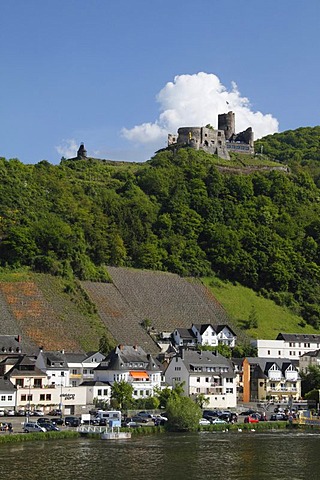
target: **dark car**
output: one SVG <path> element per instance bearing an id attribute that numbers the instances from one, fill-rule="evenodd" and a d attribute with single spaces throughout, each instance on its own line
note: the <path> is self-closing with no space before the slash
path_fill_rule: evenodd
<path id="1" fill-rule="evenodd" d="M 74 416 L 66 416 L 64 419 L 64 424 L 67 426 L 76 427 L 80 426 L 81 422 L 79 418 Z"/>
<path id="2" fill-rule="evenodd" d="M 61 416 L 62 414 L 62 413 L 61 409 L 54 409 L 50 411 L 49 414 L 51 416 Z"/>
<path id="3" fill-rule="evenodd" d="M 277 414 L 272 414 L 270 418 L 270 421 L 286 421 L 288 420 L 288 416 L 286 414 L 282 413 L 275 413 Z"/>
<path id="4" fill-rule="evenodd" d="M 202 416 L 204 418 L 208 420 L 219 417 L 222 413 L 220 410 L 204 410 Z"/>
<path id="5" fill-rule="evenodd" d="M 41 423 L 41 427 L 45 428 L 47 432 L 48 431 L 60 431 L 59 427 L 58 427 L 52 423 Z"/>
<path id="6" fill-rule="evenodd" d="M 51 418 L 45 417 L 39 417 L 41 418 L 37 419 L 37 423 L 40 425 L 42 425 L 44 423 L 52 423 L 50 419 Z"/>
<path id="7" fill-rule="evenodd" d="M 238 420 L 238 416 L 235 412 L 231 412 L 225 411 L 227 412 L 223 412 L 217 417 L 220 419 L 230 423 L 236 423 Z"/>
<path id="8" fill-rule="evenodd" d="M 241 412 L 238 414 L 241 415 L 248 416 L 252 414 L 256 413 L 256 411 L 252 409 L 248 409 L 248 410 Z"/>
<path id="9" fill-rule="evenodd" d="M 134 415 L 136 416 L 131 417 L 131 421 L 138 424 L 145 423 L 147 423 L 149 420 L 150 419 L 139 415 Z"/>

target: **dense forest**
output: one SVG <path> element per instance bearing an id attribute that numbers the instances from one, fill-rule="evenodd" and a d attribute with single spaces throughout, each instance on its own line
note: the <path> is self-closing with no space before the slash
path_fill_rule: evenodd
<path id="1" fill-rule="evenodd" d="M 221 172 L 218 157 L 188 149 L 159 151 L 150 161 L 140 164 L 113 162 L 93 159 L 71 160 L 62 159 L 60 165 L 52 165 L 46 161 L 27 166 L 16 159 L 0 159 L 0 264 L 2 269 L 17 269 L 26 266 L 34 271 L 93 280 L 108 281 L 105 265 L 124 266 L 170 271 L 185 276 L 198 276 L 215 275 L 250 287 L 280 304 L 288 306 L 316 328 L 320 328 L 320 189 L 320 127 L 305 128 L 273 135 L 256 142 L 256 150 L 264 154 L 251 159 L 254 166 L 267 157 L 289 165 L 290 173 L 273 170 L 255 171 L 246 174 L 240 169 L 236 172 Z"/>

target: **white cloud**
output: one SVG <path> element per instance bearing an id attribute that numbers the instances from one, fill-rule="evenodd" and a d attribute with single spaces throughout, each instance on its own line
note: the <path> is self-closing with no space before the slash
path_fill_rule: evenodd
<path id="1" fill-rule="evenodd" d="M 201 72 L 191 75 L 180 75 L 175 77 L 173 82 L 168 82 L 155 98 L 160 105 L 160 116 L 154 123 L 145 123 L 137 125 L 130 129 L 124 128 L 121 133 L 126 139 L 141 144 L 154 144 L 155 149 L 160 148 L 166 140 L 168 133 L 176 133 L 178 128 L 184 126 L 202 126 L 209 123 L 217 128 L 218 114 L 225 113 L 231 110 L 235 113 L 236 132 L 240 132 L 251 126 L 254 132 L 255 139 L 278 131 L 278 121 L 270 114 L 252 111 L 249 99 L 241 96 L 236 84 L 232 81 L 232 87 L 229 92 L 216 75 Z"/>
<path id="2" fill-rule="evenodd" d="M 55 148 L 60 155 L 65 157 L 66 158 L 71 158 L 76 157 L 79 146 L 78 142 L 77 144 L 75 140 L 76 139 L 65 139 L 67 140 L 62 140 L 62 141 L 61 145 L 56 146 Z"/>

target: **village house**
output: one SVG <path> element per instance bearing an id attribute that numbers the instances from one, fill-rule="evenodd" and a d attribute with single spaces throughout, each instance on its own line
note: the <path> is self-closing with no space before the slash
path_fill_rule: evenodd
<path id="1" fill-rule="evenodd" d="M 174 344 L 179 347 L 192 348 L 199 346 L 197 345 L 215 347 L 221 344 L 226 345 L 230 347 L 234 347 L 236 343 L 236 335 L 228 325 L 218 325 L 214 327 L 210 324 L 192 324 L 191 329 L 181 328 L 175 329 L 172 335 Z"/>
<path id="2" fill-rule="evenodd" d="M 100 382 L 112 385 L 116 382 L 124 381 L 129 383 L 133 388 L 133 398 L 144 398 L 154 396 L 155 390 L 161 387 L 161 366 L 151 355 L 146 353 L 140 346 L 118 345 L 94 371 L 94 380 Z M 104 388 L 107 390 L 107 386 Z"/>
<path id="3" fill-rule="evenodd" d="M 304 373 L 307 372 L 309 366 L 319 367 L 320 365 L 320 349 L 314 351 L 308 352 L 302 355 L 299 359 L 299 371 Z"/>
<path id="4" fill-rule="evenodd" d="M 274 358 L 288 358 L 297 359 L 306 353 L 320 348 L 320 335 L 314 334 L 293 334 L 279 333 L 275 340 L 256 340 L 251 343 L 257 348 L 258 356 L 263 358 L 267 357 Z"/>
<path id="5" fill-rule="evenodd" d="M 183 383 L 185 394 L 195 399 L 199 394 L 203 394 L 208 401 L 208 408 L 231 408 L 236 406 L 236 380 L 233 367 L 232 362 L 217 352 L 213 351 L 198 351 L 181 349 L 181 353 L 175 356 L 169 364 L 165 372 L 165 380 L 169 385 L 173 387 L 177 384 Z"/>
<path id="6" fill-rule="evenodd" d="M 301 380 L 298 369 L 298 362 L 291 359 L 247 357 L 243 360 L 242 369 L 242 379 L 243 387 L 242 402 L 246 403 L 258 401 L 270 400 L 287 403 L 291 400 L 298 400 L 301 396 Z"/>

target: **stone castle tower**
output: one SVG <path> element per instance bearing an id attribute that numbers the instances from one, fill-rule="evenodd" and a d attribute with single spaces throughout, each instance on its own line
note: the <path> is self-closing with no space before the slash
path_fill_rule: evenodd
<path id="1" fill-rule="evenodd" d="M 227 113 L 218 115 L 218 130 L 223 130 L 225 133 L 225 137 L 226 141 L 229 141 L 235 133 L 235 116 L 234 112 L 230 111 Z"/>

